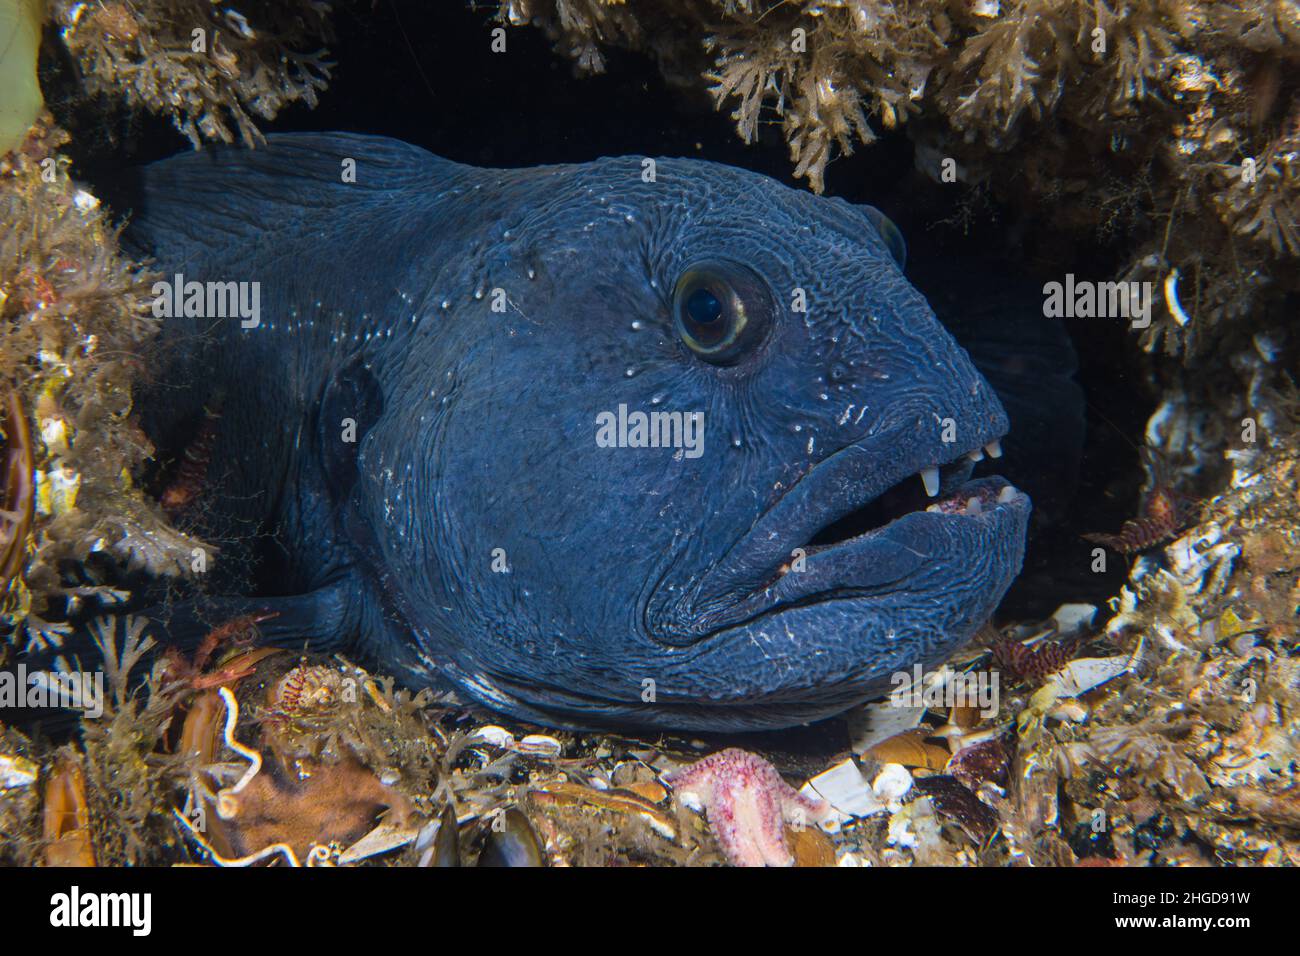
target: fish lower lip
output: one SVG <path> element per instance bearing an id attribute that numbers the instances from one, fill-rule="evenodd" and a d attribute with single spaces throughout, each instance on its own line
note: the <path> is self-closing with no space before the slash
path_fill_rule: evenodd
<path id="1" fill-rule="evenodd" d="M 765 584 L 709 618 L 713 627 L 729 626 L 799 606 L 857 601 L 908 588 L 908 580 L 918 573 L 936 570 L 932 544 L 953 534 L 973 536 L 972 548 L 981 548 L 1025 521 L 1029 498 L 999 477 L 968 481 L 930 507 L 903 514 L 887 524 L 833 544 L 809 547 L 801 557 L 783 566 Z"/>

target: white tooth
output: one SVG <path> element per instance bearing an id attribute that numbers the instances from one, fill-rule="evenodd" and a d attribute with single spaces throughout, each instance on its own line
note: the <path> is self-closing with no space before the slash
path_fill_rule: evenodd
<path id="1" fill-rule="evenodd" d="M 998 500 L 999 503 L 1010 503 L 1015 497 L 1016 493 L 1016 489 L 1009 485 L 1005 485 L 999 493 Z"/>
<path id="2" fill-rule="evenodd" d="M 983 507 L 979 499 L 975 497 L 971 497 L 966 504 L 966 513 L 972 515 L 978 515 L 982 513 Z"/>
<path id="3" fill-rule="evenodd" d="M 987 444 L 984 449 L 990 457 L 996 459 L 1002 457 L 1002 450 L 1000 445 L 1000 441 L 996 440 Z"/>
<path id="4" fill-rule="evenodd" d="M 925 509 L 927 512 L 934 513 L 939 513 L 943 510 L 940 504 L 936 503 L 929 506 Z"/>
<path id="5" fill-rule="evenodd" d="M 929 497 L 937 497 L 940 487 L 939 470 L 937 466 L 932 466 L 921 470 L 920 475 L 923 482 L 926 492 Z"/>
<path id="6" fill-rule="evenodd" d="M 967 453 L 967 457 L 973 462 L 981 462 L 985 457 L 983 450 L 977 449 L 977 450 Z"/>

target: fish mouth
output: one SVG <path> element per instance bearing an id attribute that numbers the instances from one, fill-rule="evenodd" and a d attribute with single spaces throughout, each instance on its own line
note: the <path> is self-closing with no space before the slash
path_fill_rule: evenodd
<path id="1" fill-rule="evenodd" d="M 947 542 L 961 537 L 972 562 L 978 562 L 981 547 L 1008 536 L 1023 536 L 1030 504 L 1028 497 L 998 475 L 970 480 L 977 461 L 1000 457 L 1002 432 L 991 432 L 966 445 L 925 445 L 900 462 L 899 447 L 917 447 L 915 429 L 892 429 L 843 448 L 817 464 L 784 492 L 743 537 L 702 577 L 689 606 L 650 622 L 656 639 L 671 646 L 687 646 L 766 616 L 807 605 L 850 601 L 913 589 L 912 578 L 922 572 L 933 583 L 938 552 L 953 553 Z"/>
<path id="2" fill-rule="evenodd" d="M 942 527 L 951 522 L 968 522 L 969 538 L 990 538 L 1013 531 L 1029 507 L 1029 498 L 1002 478 L 995 476 L 974 481 L 955 479 L 944 493 L 917 503 L 911 488 L 894 487 L 883 496 L 820 532 L 807 546 L 798 549 L 802 554 L 778 568 L 772 579 L 733 607 L 744 617 L 728 622 L 729 626 L 789 607 L 864 598 L 906 588 L 910 578 L 934 558 L 926 543 L 950 530 Z"/>

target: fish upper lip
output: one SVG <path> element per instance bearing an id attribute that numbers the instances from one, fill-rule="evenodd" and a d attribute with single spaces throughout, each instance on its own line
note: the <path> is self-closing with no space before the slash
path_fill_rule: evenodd
<path id="1" fill-rule="evenodd" d="M 874 463 L 895 458 L 901 438 L 915 438 L 920 425 L 914 420 L 886 427 L 836 451 L 807 471 L 758 517 L 750 529 L 701 577 L 681 626 L 657 634 L 667 644 L 688 644 L 752 615 L 744 612 L 767 596 L 772 604 L 788 603 L 779 597 L 770 598 L 796 548 L 804 548 L 809 556 L 849 551 L 880 535 L 883 528 L 831 545 L 808 548 L 808 542 L 824 527 L 867 505 L 894 486 L 927 467 L 947 465 L 1001 440 L 1006 428 L 987 431 L 968 445 L 935 443 L 922 446 L 922 451 L 893 467 L 880 468 Z M 1018 492 L 1017 505 L 1027 506 L 1028 499 Z M 921 512 L 914 512 L 884 526 L 889 526 Z M 1004 479 L 991 478 L 980 481 L 995 480 L 1010 488 Z"/>

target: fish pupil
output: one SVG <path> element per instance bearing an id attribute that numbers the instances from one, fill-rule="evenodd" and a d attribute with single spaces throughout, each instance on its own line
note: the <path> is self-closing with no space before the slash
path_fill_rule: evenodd
<path id="1" fill-rule="evenodd" d="M 771 319 L 770 294 L 763 280 L 742 264 L 727 261 L 697 263 L 685 269 L 675 285 L 672 303 L 674 327 L 684 344 L 701 359 L 714 365 L 733 365 L 750 352 Z"/>
<path id="2" fill-rule="evenodd" d="M 716 296 L 706 288 L 699 288 L 692 292 L 687 301 L 686 306 L 687 312 L 693 322 L 699 325 L 707 327 L 721 319 L 723 309 L 722 304 Z"/>

